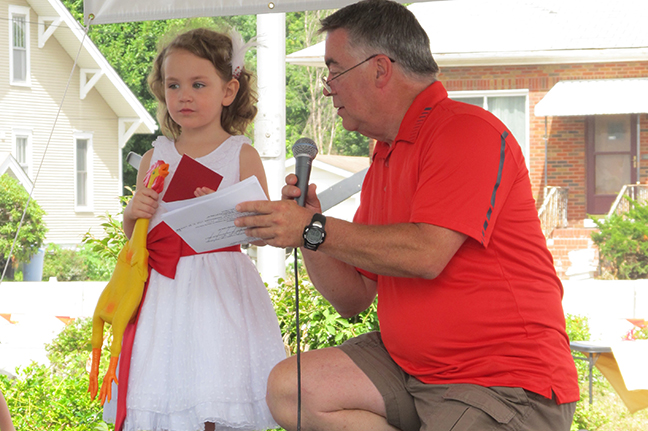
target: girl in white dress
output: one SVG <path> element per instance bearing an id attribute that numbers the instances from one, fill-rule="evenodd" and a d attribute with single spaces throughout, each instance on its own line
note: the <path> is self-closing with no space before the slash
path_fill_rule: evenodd
<path id="1" fill-rule="evenodd" d="M 212 430 L 264 430 L 277 427 L 268 410 L 265 399 L 267 378 L 272 367 L 286 356 L 275 312 L 265 287 L 254 265 L 245 254 L 227 249 L 179 257 L 173 279 L 159 272 L 169 273 L 167 266 L 150 269 L 148 285 L 138 318 L 132 347 L 126 346 L 126 336 L 120 359 L 119 385 L 113 385 L 113 395 L 103 414 L 107 420 L 116 418 L 116 430 L 154 430 L 177 431 Z M 260 157 L 243 133 L 256 114 L 256 99 L 251 86 L 252 75 L 243 66 L 245 47 L 239 34 L 232 31 L 231 36 L 205 29 L 196 29 L 180 35 L 161 51 L 154 64 L 149 83 L 159 103 L 158 117 L 165 137 L 159 137 L 141 160 L 136 193 L 124 211 L 124 229 L 129 236 L 137 218 L 150 218 L 149 241 L 155 229 L 168 228 L 160 219 L 164 210 L 157 203 L 163 196 L 184 153 L 223 176 L 219 188 L 227 187 L 253 175 L 257 177 L 267 195 L 266 177 Z M 159 160 L 170 165 L 163 192 L 159 194 L 144 186 L 143 179 L 150 166 Z M 215 191 L 201 186 L 194 191 L 196 197 Z"/>

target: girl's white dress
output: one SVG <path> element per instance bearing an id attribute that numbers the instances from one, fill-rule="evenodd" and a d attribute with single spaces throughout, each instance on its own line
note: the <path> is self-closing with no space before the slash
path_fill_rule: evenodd
<path id="1" fill-rule="evenodd" d="M 286 355 L 276 315 L 265 286 L 251 260 L 242 252 L 218 252 L 179 258 L 175 279 L 170 279 L 152 270 L 145 300 L 142 307 L 133 347 L 127 398 L 127 414 L 123 429 L 128 431 L 153 430 L 183 431 L 204 430 L 204 422 L 214 422 L 216 430 L 264 430 L 277 427 L 270 414 L 265 400 L 267 379 L 270 371 Z M 196 160 L 224 176 L 219 189 L 239 182 L 239 155 L 242 147 L 250 142 L 245 136 L 232 136 L 208 155 Z M 165 181 L 164 195 L 181 158 L 172 141 L 160 136 L 154 143 L 153 163 L 159 159 L 169 164 L 169 174 Z M 118 386 L 113 384 L 112 399 L 103 412 L 105 419 L 114 421 Z M 161 207 L 150 221 L 150 230 L 160 222 L 162 211 Z"/>

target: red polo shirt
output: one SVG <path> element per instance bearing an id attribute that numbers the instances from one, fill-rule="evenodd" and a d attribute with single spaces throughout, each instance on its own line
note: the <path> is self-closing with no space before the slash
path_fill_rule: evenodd
<path id="1" fill-rule="evenodd" d="M 525 163 L 520 147 L 508 130 L 495 116 L 480 108 L 451 100 L 440 82 L 435 82 L 416 98 L 405 117 L 393 146 L 378 141 L 362 191 L 356 222 L 377 225 L 413 222 L 432 224 L 463 233 L 469 237 L 439 276 L 433 280 L 398 278 L 361 272 L 378 282 L 378 313 L 383 341 L 394 360 L 408 373 L 427 383 L 436 384 L 470 383 L 485 386 L 521 387 L 549 398 L 555 393 L 559 404 L 579 400 L 577 375 L 569 346 L 561 300 L 563 291 L 542 233 Z"/>

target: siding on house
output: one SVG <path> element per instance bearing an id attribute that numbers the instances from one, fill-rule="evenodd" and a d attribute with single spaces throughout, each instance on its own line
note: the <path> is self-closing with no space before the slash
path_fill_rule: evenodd
<path id="1" fill-rule="evenodd" d="M 86 232 L 90 231 L 99 236 L 103 236 L 103 230 L 100 225 L 104 220 L 100 217 L 108 212 L 114 215 L 120 211 L 121 180 L 120 175 L 121 151 L 118 142 L 118 117 L 94 87 L 84 99 L 80 100 L 80 74 L 78 66 L 72 76 L 69 87 L 34 189 L 33 197 L 47 213 L 44 219 L 49 231 L 45 241 L 62 244 L 78 244 Z M 30 7 L 29 2 L 18 0 L 0 0 L 0 151 L 12 152 L 12 135 L 14 127 L 32 131 L 33 164 L 29 173 L 33 182 L 44 153 L 75 60 L 63 48 L 55 37 L 50 37 L 43 48 L 38 48 L 38 17 L 32 7 L 30 11 L 30 29 L 31 87 L 9 86 L 9 27 L 8 14 L 9 4 Z M 91 192 L 92 212 L 75 212 L 75 132 L 91 133 L 92 137 Z"/>
<path id="2" fill-rule="evenodd" d="M 538 207 L 542 204 L 545 172 L 545 118 L 533 116 L 533 108 L 559 80 L 640 78 L 648 76 L 648 60 L 635 62 L 558 64 L 499 66 L 442 67 L 439 77 L 448 91 L 498 90 L 525 89 L 529 91 L 530 146 L 529 169 L 535 199 Z M 547 159 L 547 181 L 550 186 L 569 187 L 568 216 L 570 220 L 580 220 L 587 218 L 586 209 L 586 164 L 585 117 L 547 117 L 548 146 Z M 648 154 L 648 114 L 640 114 L 641 144 L 640 154 Z M 640 182 L 645 183 L 648 178 L 648 159 L 640 160 Z"/>

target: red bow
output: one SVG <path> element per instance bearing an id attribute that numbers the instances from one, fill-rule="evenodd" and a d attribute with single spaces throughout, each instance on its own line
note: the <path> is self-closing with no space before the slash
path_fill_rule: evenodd
<path id="1" fill-rule="evenodd" d="M 209 251 L 202 253 L 198 253 L 194 250 L 176 233 L 166 223 L 162 222 L 153 228 L 149 233 L 147 237 L 147 248 L 149 252 L 149 267 L 153 268 L 160 274 L 172 279 L 175 279 L 176 268 L 180 257 L 206 253 L 232 251 L 233 252 L 240 252 L 240 246 L 238 245 L 228 247 Z"/>

